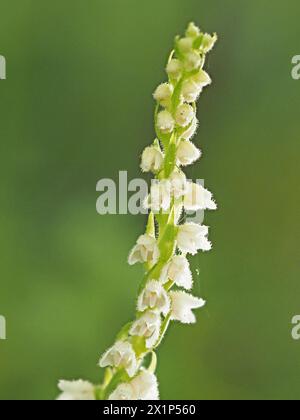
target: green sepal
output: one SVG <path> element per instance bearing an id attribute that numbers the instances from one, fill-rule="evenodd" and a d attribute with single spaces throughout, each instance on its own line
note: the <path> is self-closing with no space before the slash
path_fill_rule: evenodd
<path id="1" fill-rule="evenodd" d="M 177 84 L 174 90 L 174 92 L 172 98 L 172 114 L 174 115 L 177 109 L 180 104 L 181 100 L 181 96 L 182 88 L 184 80 L 184 77 L 182 77 Z"/>
<path id="2" fill-rule="evenodd" d="M 129 322 L 124 326 L 118 334 L 116 338 L 116 341 L 122 341 L 127 339 L 129 334 L 130 329 L 133 323 L 134 322 Z"/>
<path id="3" fill-rule="evenodd" d="M 146 346 L 145 339 L 144 337 L 134 336 L 133 336 L 131 341 L 132 345 L 133 348 L 138 358 L 149 351 Z"/>
<path id="4" fill-rule="evenodd" d="M 176 161 L 177 146 L 176 141 L 176 136 L 177 135 L 173 134 L 170 140 L 170 143 L 165 157 L 164 172 L 165 178 L 169 178 L 169 177 L 175 169 Z"/>
<path id="5" fill-rule="evenodd" d="M 155 232 L 155 220 L 154 213 L 151 211 L 148 218 L 147 226 L 146 230 L 146 234 L 155 238 L 156 237 Z"/>
<path id="6" fill-rule="evenodd" d="M 128 383 L 130 380 L 130 378 L 126 371 L 123 369 L 121 369 L 115 374 L 111 381 L 106 388 L 104 394 L 104 399 L 107 400 L 108 400 L 109 396 L 113 393 L 120 384 L 124 383 Z"/>
<path id="7" fill-rule="evenodd" d="M 201 46 L 203 41 L 204 35 L 202 32 L 195 40 L 193 44 L 193 48 L 199 50 Z"/>

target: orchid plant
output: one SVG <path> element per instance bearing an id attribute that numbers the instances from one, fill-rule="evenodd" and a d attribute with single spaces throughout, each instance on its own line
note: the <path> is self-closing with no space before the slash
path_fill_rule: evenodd
<path id="1" fill-rule="evenodd" d="M 158 86 L 154 93 L 154 98 L 157 104 L 155 111 L 155 124 L 156 138 L 152 145 L 146 148 L 142 155 L 141 168 L 143 172 L 152 172 L 155 178 L 144 204 L 149 210 L 149 214 L 146 231 L 137 241 L 129 256 L 128 261 L 131 266 L 139 262 L 144 265 L 145 273 L 138 295 L 135 319 L 124 326 L 117 336 L 114 344 L 102 356 L 99 363 L 100 367 L 105 368 L 104 381 L 99 387 L 85 381 L 62 381 L 58 384 L 61 391 L 60 400 L 159 400 L 158 382 L 155 374 L 157 362 L 156 350 L 162 341 L 171 322 L 176 321 L 186 324 L 196 323 L 196 319 L 193 310 L 205 306 L 205 301 L 188 293 L 193 285 L 192 273 L 187 256 L 196 254 L 199 250 L 209 251 L 212 246 L 208 239 L 208 227 L 196 223 L 186 222 L 184 215 L 186 211 L 213 210 L 217 208 L 211 193 L 202 186 L 187 180 L 182 168 L 195 162 L 200 158 L 201 152 L 191 141 L 197 130 L 196 103 L 203 89 L 211 83 L 211 79 L 204 69 L 206 56 L 212 49 L 217 39 L 216 35 L 203 34 L 192 22 L 188 27 L 184 37 L 176 37 L 174 49 L 169 58 L 166 69 L 169 81 Z"/>

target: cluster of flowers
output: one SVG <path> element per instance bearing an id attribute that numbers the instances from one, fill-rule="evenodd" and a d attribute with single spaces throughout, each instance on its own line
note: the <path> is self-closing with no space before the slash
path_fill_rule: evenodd
<path id="1" fill-rule="evenodd" d="M 206 54 L 214 47 L 217 37 L 202 33 L 194 24 L 190 24 L 184 38 L 176 37 L 175 48 L 170 58 L 166 69 L 169 79 L 168 83 L 161 84 L 153 94 L 157 104 L 155 119 L 157 138 L 151 146 L 143 151 L 141 167 L 143 171 L 154 173 L 157 182 L 152 185 L 150 194 L 144 205 L 151 210 L 145 235 L 140 236 L 130 254 L 128 261 L 130 265 L 141 263 L 145 265 L 146 273 L 137 301 L 137 313 L 135 321 L 126 325 L 119 335 L 115 344 L 101 357 L 100 366 L 107 369 L 104 384 L 98 388 L 85 381 L 60 382 L 59 386 L 62 392 L 60 399 L 156 400 L 160 398 L 155 374 L 156 362 L 155 350 L 160 343 L 171 321 L 178 321 L 185 324 L 195 323 L 196 319 L 193 310 L 205 306 L 205 301 L 188 293 L 194 284 L 187 254 L 195 255 L 199 250 L 208 251 L 213 247 L 208 239 L 208 227 L 193 223 L 178 224 L 185 210 L 195 210 L 217 209 L 210 192 L 200 185 L 188 182 L 181 168 L 191 164 L 200 158 L 201 153 L 191 141 L 197 129 L 196 102 L 204 87 L 211 83 L 210 77 L 203 69 Z M 145 369 L 145 357 L 152 353 L 152 361 L 149 368 Z"/>

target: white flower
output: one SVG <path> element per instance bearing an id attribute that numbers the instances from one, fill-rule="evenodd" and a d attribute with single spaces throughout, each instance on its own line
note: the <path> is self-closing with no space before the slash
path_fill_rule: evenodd
<path id="1" fill-rule="evenodd" d="M 154 311 L 148 311 L 134 322 L 130 330 L 130 335 L 134 336 L 145 337 L 146 339 L 146 347 L 149 349 L 153 347 L 159 339 L 161 323 L 161 319 L 160 314 Z"/>
<path id="2" fill-rule="evenodd" d="M 95 400 L 95 391 L 94 387 L 90 382 L 81 380 L 74 381 L 70 381 L 60 380 L 58 387 L 62 392 L 58 399 L 58 400 L 79 401 L 88 401 Z"/>
<path id="3" fill-rule="evenodd" d="M 187 187 L 187 191 L 184 200 L 184 206 L 186 210 L 191 211 L 205 210 L 207 209 L 212 210 L 216 210 L 217 206 L 212 197 L 212 193 L 205 189 L 202 185 L 193 183 L 188 183 Z"/>
<path id="4" fill-rule="evenodd" d="M 139 237 L 137 243 L 131 252 L 128 261 L 131 266 L 139 262 L 142 263 L 150 263 L 155 266 L 159 258 L 160 254 L 156 239 L 148 234 L 146 234 Z"/>
<path id="5" fill-rule="evenodd" d="M 162 180 L 154 183 L 151 187 L 150 195 L 146 199 L 143 206 L 147 209 L 151 209 L 155 213 L 160 212 L 161 209 L 165 212 L 169 211 L 171 206 L 171 185 L 170 181 L 166 180 Z"/>
<path id="6" fill-rule="evenodd" d="M 182 73 L 182 63 L 177 59 L 171 59 L 166 68 L 166 70 L 168 74 L 171 79 L 177 79 L 181 77 Z"/>
<path id="7" fill-rule="evenodd" d="M 164 267 L 162 271 L 160 280 L 161 280 L 163 284 L 170 280 L 174 282 L 178 287 L 182 287 L 188 290 L 192 288 L 193 283 L 192 276 L 189 263 L 186 257 L 177 255 L 173 257 L 171 261 Z"/>
<path id="8" fill-rule="evenodd" d="M 196 318 L 191 309 L 196 309 L 200 308 L 204 306 L 206 302 L 202 299 L 195 297 L 182 291 L 176 291 L 174 292 L 170 292 L 170 295 L 172 303 L 172 311 L 171 320 L 178 321 L 185 324 L 191 324 L 196 322 Z"/>
<path id="9" fill-rule="evenodd" d="M 143 153 L 142 156 L 141 168 L 143 172 L 148 172 L 152 171 L 154 173 L 158 172 L 162 167 L 164 159 L 164 155 L 163 154 L 159 148 L 153 145 L 151 146 L 146 148 Z"/>
<path id="10" fill-rule="evenodd" d="M 121 367 L 125 369 L 130 377 L 132 377 L 135 375 L 137 368 L 137 362 L 136 355 L 131 344 L 125 341 L 117 341 L 115 345 L 108 350 L 102 357 L 100 361 L 100 367 L 104 368 L 108 366 L 115 367 Z"/>
<path id="11" fill-rule="evenodd" d="M 159 85 L 153 95 L 155 100 L 163 106 L 167 108 L 170 104 L 174 89 L 172 85 L 168 83 L 164 83 L 160 85 Z"/>
<path id="12" fill-rule="evenodd" d="M 175 125 L 175 122 L 170 112 L 166 110 L 159 112 L 158 116 L 157 117 L 157 126 L 161 132 L 167 134 L 167 133 L 171 133 L 174 129 Z"/>
<path id="13" fill-rule="evenodd" d="M 200 151 L 194 144 L 187 140 L 181 140 L 178 147 L 176 156 L 177 158 L 178 165 L 186 166 L 191 164 L 193 163 L 201 157 L 201 153 Z"/>
<path id="14" fill-rule="evenodd" d="M 191 72 L 201 67 L 201 59 L 200 54 L 195 51 L 190 51 L 185 57 L 184 65 L 185 69 L 189 72 Z"/>
<path id="15" fill-rule="evenodd" d="M 140 295 L 138 299 L 138 306 L 137 304 L 138 311 L 143 312 L 147 309 L 156 310 L 161 313 L 163 313 L 165 317 L 170 309 L 170 301 L 168 295 L 166 291 L 161 284 L 157 281 L 153 280 L 148 283 L 143 291 Z"/>
<path id="16" fill-rule="evenodd" d="M 213 48 L 218 39 L 217 34 L 212 35 L 205 33 L 203 39 L 202 44 L 201 46 L 204 52 L 206 53 L 210 52 Z"/>
<path id="17" fill-rule="evenodd" d="M 198 126 L 198 121 L 196 117 L 195 117 L 191 125 L 182 135 L 182 139 L 186 140 L 190 140 L 196 133 Z"/>
<path id="18" fill-rule="evenodd" d="M 191 23 L 190 23 L 186 32 L 186 35 L 187 37 L 196 38 L 200 35 L 200 30 L 193 22 Z"/>
<path id="19" fill-rule="evenodd" d="M 182 91 L 182 95 L 185 102 L 191 103 L 196 102 L 199 96 L 202 91 L 202 87 L 198 85 L 192 80 L 187 79 L 183 84 Z"/>
<path id="20" fill-rule="evenodd" d="M 135 388 L 139 398 L 137 399 L 142 400 L 146 400 L 150 401 L 159 400 L 159 395 L 158 384 L 157 379 L 155 375 L 145 370 L 144 369 L 132 382 L 134 388 Z"/>
<path id="21" fill-rule="evenodd" d="M 185 174 L 181 171 L 174 171 L 171 175 L 169 179 L 171 186 L 172 193 L 173 193 L 175 198 L 177 199 L 185 195 L 187 191 L 187 182 Z"/>
<path id="22" fill-rule="evenodd" d="M 195 116 L 195 112 L 192 106 L 188 104 L 183 104 L 178 107 L 176 112 L 175 117 L 176 122 L 179 126 L 184 127 L 188 126 L 192 121 Z"/>
<path id="23" fill-rule="evenodd" d="M 202 69 L 200 69 L 198 73 L 195 75 L 191 77 L 191 81 L 196 84 L 199 88 L 202 88 L 207 86 L 211 84 L 212 81 L 210 77 L 207 72 L 206 72 Z"/>
<path id="24" fill-rule="evenodd" d="M 159 400 L 159 395 L 157 379 L 155 375 L 147 371 L 143 371 L 129 383 L 119 385 L 115 391 L 110 395 L 109 400 L 146 400 L 150 401 Z"/>
<path id="25" fill-rule="evenodd" d="M 193 223 L 186 223 L 186 224 L 179 226 L 177 238 L 177 243 L 180 250 L 184 253 L 189 253 L 195 255 L 198 250 L 209 251 L 212 247 L 211 243 L 207 239 L 208 232 L 208 228 L 209 227 Z"/>
<path id="26" fill-rule="evenodd" d="M 192 38 L 188 37 L 179 39 L 177 45 L 180 52 L 184 54 L 188 53 L 189 52 L 193 49 L 193 42 L 194 42 Z"/>
<path id="27" fill-rule="evenodd" d="M 123 383 L 118 386 L 114 392 L 110 395 L 108 399 L 114 401 L 131 401 L 138 400 L 138 396 L 135 389 L 134 388 L 131 383 Z"/>

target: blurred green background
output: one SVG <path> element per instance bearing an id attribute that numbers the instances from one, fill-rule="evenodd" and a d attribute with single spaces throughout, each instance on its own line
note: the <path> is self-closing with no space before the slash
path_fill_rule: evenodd
<path id="1" fill-rule="evenodd" d="M 83 377 L 99 383 L 102 373 L 96 365 L 101 354 L 112 342 L 117 331 L 134 314 L 134 299 L 142 274 L 141 267 L 129 268 L 126 263 L 128 252 L 144 228 L 145 216 L 99 216 L 96 212 L 96 182 L 102 177 L 118 179 L 118 170 L 128 170 L 130 178 L 139 176 L 139 155 L 154 137 L 152 118 L 154 103 L 151 95 L 156 85 L 165 79 L 164 68 L 175 35 L 182 32 L 191 19 L 207 31 L 218 32 L 220 39 L 206 66 L 215 83 L 202 95 L 199 108 L 200 128 L 195 142 L 203 149 L 204 158 L 187 172 L 192 178 L 203 178 L 219 202 L 219 211 L 206 215 L 206 224 L 210 225 L 214 250 L 193 259 L 193 270 L 200 269 L 200 277 L 195 276 L 195 292 L 209 301 L 206 308 L 198 313 L 198 323 L 194 326 L 173 325 L 160 349 L 158 372 L 162 399 L 300 399 L 300 343 L 291 339 L 291 318 L 300 313 L 299 254 L 299 129 L 300 83 L 291 78 L 291 58 L 300 53 L 299 0 L 291 0 L 286 3 L 261 0 L 242 1 L 162 0 L 104 0 L 74 1 L 2 0 L 0 19 L 0 53 L 7 59 L 7 81 L 0 81 L 1 231 L 1 269 L 0 314 L 6 315 L 8 340 L 0 342 L 0 399 L 52 399 L 57 396 L 57 379 Z"/>

